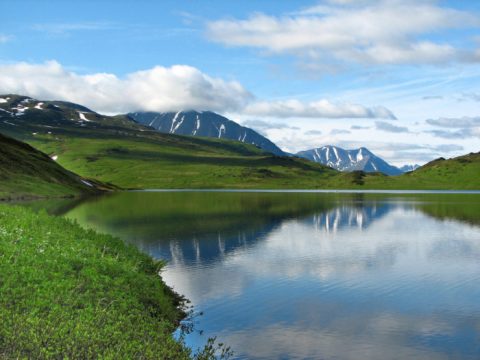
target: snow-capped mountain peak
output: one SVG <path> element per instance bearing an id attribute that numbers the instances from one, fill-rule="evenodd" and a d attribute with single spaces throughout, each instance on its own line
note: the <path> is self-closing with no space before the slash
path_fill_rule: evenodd
<path id="1" fill-rule="evenodd" d="M 296 155 L 331 167 L 340 171 L 350 171 L 361 170 L 367 172 L 381 172 L 390 175 L 398 175 L 402 173 L 401 170 L 389 164 L 364 147 L 352 150 L 347 150 L 330 145 L 319 148 L 303 151 L 296 154 Z"/>
<path id="2" fill-rule="evenodd" d="M 129 113 L 128 116 L 140 124 L 149 126 L 161 132 L 180 135 L 199 136 L 222 138 L 234 140 L 255 145 L 267 151 L 277 155 L 285 155 L 285 153 L 272 142 L 270 140 L 251 129 L 240 125 L 235 122 L 213 112 L 209 111 L 179 111 L 175 112 L 160 113 L 156 112 L 141 112 Z"/>

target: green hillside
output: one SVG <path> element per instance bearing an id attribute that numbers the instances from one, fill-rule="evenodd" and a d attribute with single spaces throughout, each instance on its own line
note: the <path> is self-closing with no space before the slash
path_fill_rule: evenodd
<path id="1" fill-rule="evenodd" d="M 386 178 L 378 177 L 369 179 L 368 184 L 369 187 L 381 189 L 422 189 L 453 190 L 457 189 L 474 190 L 480 190 L 480 152 L 466 155 L 446 160 L 442 158 L 430 162 L 416 170 L 399 176 Z"/>
<path id="2" fill-rule="evenodd" d="M 390 177 L 377 173 L 343 173 L 307 160 L 291 157 L 281 157 L 266 153 L 255 146 L 229 140 L 180 136 L 160 133 L 150 128 L 138 124 L 126 116 L 103 116 L 79 105 L 63 102 L 40 101 L 17 95 L 2 95 L 7 101 L 0 104 L 0 133 L 4 133 L 28 143 L 53 157 L 65 168 L 84 177 L 114 184 L 123 188 L 147 189 L 152 188 L 172 188 L 307 189 L 480 189 L 480 163 L 478 154 L 473 154 L 455 159 L 432 162 L 414 172 L 395 177 Z"/>
<path id="3" fill-rule="evenodd" d="M 99 188 L 99 184 L 94 181 L 83 179 L 67 170 L 63 168 L 45 154 L 31 147 L 31 146 L 0 134 L 0 199 L 14 199 L 47 196 L 68 196 L 98 192 Z"/>
<path id="4" fill-rule="evenodd" d="M 137 124 L 125 116 L 108 117 L 100 115 L 67 103 L 53 102 L 42 102 L 24 97 L 10 95 L 6 95 L 9 101 L 0 105 L 5 110 L 0 113 L 0 131 L 27 142 L 51 156 L 56 156 L 58 163 L 70 170 L 83 176 L 114 184 L 124 188 L 300 188 L 350 187 L 354 185 L 352 176 L 348 174 L 341 174 L 330 168 L 301 159 L 274 156 L 259 149 L 255 146 L 233 141 L 208 138 L 198 138 L 163 134 Z M 17 114 L 20 107 L 22 115 Z"/>

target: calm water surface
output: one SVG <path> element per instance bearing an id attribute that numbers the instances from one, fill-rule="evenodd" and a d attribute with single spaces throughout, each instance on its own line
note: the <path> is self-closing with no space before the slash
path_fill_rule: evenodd
<path id="1" fill-rule="evenodd" d="M 155 257 L 168 260 L 168 265 L 162 274 L 168 284 L 191 300 L 196 311 L 204 314 L 195 318 L 196 330 L 185 339 L 194 349 L 213 336 L 230 345 L 239 359 L 480 359 L 480 194 L 383 194 L 164 192 L 131 192 L 76 202 L 38 203 L 34 205 L 76 220 L 84 226 L 117 235 Z"/>

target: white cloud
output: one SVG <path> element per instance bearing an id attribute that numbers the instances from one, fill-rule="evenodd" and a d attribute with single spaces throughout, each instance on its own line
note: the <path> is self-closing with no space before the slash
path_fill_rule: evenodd
<path id="1" fill-rule="evenodd" d="M 327 100 L 305 103 L 297 100 L 275 101 L 271 102 L 255 100 L 254 96 L 239 83 L 211 77 L 191 66 L 179 65 L 168 67 L 157 66 L 151 69 L 133 72 L 121 78 L 109 73 L 100 73 L 81 75 L 67 70 L 58 62 L 50 61 L 43 64 L 20 63 L 0 66 L 0 93 L 14 93 L 31 96 L 43 100 L 66 100 L 86 106 L 96 111 L 106 113 L 119 113 L 135 111 L 149 111 L 210 110 L 224 113 L 229 112 L 243 113 L 249 115 L 284 118 L 293 117 L 320 118 L 395 118 L 391 111 L 383 107 L 368 108 L 358 104 L 335 104 Z"/>
<path id="2" fill-rule="evenodd" d="M 213 21 L 207 24 L 207 36 L 212 40 L 230 46 L 245 46 L 258 48 L 273 53 L 285 53 L 308 58 L 317 63 L 340 62 L 348 63 L 353 62 L 367 64 L 436 64 L 454 61 L 478 61 L 479 57 L 475 50 L 459 48 L 454 45 L 457 41 L 450 43 L 426 39 L 429 35 L 452 29 L 480 27 L 480 17 L 465 11 L 444 7 L 433 1 L 394 0 L 370 1 L 353 4 L 353 1 L 337 0 L 330 5 L 322 5 L 306 9 L 300 12 L 277 17 L 257 13 L 244 20 L 232 19 Z"/>
<path id="3" fill-rule="evenodd" d="M 193 67 L 182 65 L 177 65 L 170 67 L 157 66 L 150 69 L 131 73 L 122 78 L 110 73 L 99 73 L 87 75 L 81 75 L 68 71 L 56 61 L 50 61 L 43 64 L 18 63 L 11 65 L 0 65 L 0 93 L 16 93 L 46 100 L 64 100 L 82 104 L 99 112 L 112 113 L 117 113 L 140 110 L 151 111 L 173 111 L 193 109 L 218 111 L 237 110 L 242 108 L 253 96 L 237 82 L 213 78 Z"/>
<path id="4" fill-rule="evenodd" d="M 480 127 L 480 117 L 463 117 L 459 118 L 449 118 L 429 119 L 425 122 L 433 126 L 449 128 L 465 128 Z"/>
<path id="5" fill-rule="evenodd" d="M 313 118 L 376 118 L 395 119 L 394 114 L 386 108 L 381 106 L 369 108 L 362 105 L 347 103 L 336 104 L 324 99 L 311 102 L 303 102 L 293 99 L 288 100 L 276 101 L 262 101 L 251 103 L 245 108 L 244 112 L 250 115 L 271 117 L 284 118 L 294 117 Z"/>
<path id="6" fill-rule="evenodd" d="M 241 122 L 244 127 L 245 126 L 255 129 L 265 131 L 265 130 L 278 129 L 289 129 L 298 130 L 299 128 L 297 127 L 293 127 L 287 124 L 283 123 L 276 122 L 272 122 L 261 120 L 255 119 L 252 119 Z"/>
<path id="7" fill-rule="evenodd" d="M 376 129 L 378 130 L 395 133 L 408 133 L 409 131 L 408 127 L 396 126 L 386 122 L 380 121 L 376 121 L 375 124 Z"/>
<path id="8" fill-rule="evenodd" d="M 480 137 L 480 128 L 464 128 L 457 130 L 453 131 L 445 130 L 428 130 L 424 132 L 427 133 L 431 134 L 436 137 L 440 138 L 449 139 L 465 139 L 477 137 Z"/>

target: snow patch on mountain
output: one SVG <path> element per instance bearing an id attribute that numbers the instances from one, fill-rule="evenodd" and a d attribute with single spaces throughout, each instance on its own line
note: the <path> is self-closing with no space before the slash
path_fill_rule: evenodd
<path id="1" fill-rule="evenodd" d="M 78 113 L 80 120 L 88 122 L 92 121 L 87 118 L 86 117 L 84 113 L 80 112 L 78 112 Z"/>

